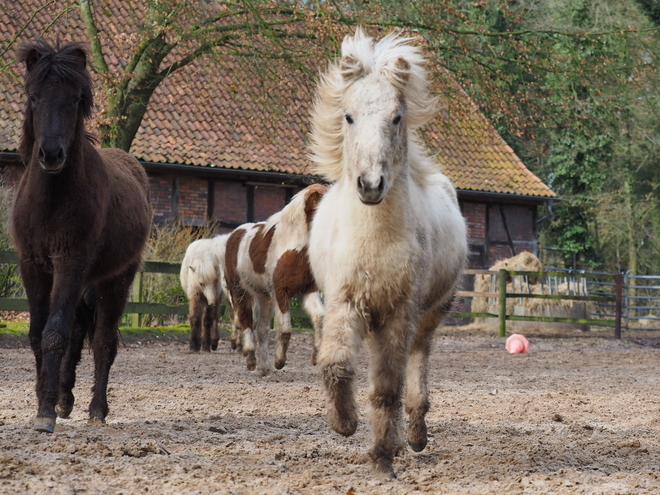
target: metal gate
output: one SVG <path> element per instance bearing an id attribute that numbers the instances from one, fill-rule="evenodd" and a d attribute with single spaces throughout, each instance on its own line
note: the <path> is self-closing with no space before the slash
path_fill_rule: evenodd
<path id="1" fill-rule="evenodd" d="M 660 330 L 660 275 L 636 275 L 633 271 L 629 271 L 624 274 L 624 313 L 623 315 L 625 327 L 629 330 Z"/>

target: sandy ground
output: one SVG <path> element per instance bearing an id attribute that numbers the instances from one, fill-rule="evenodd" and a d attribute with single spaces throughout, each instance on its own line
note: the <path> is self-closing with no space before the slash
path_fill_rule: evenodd
<path id="1" fill-rule="evenodd" d="M 106 427 L 87 427 L 86 412 L 91 386 L 91 356 L 85 352 L 76 389 L 77 404 L 69 420 L 59 420 L 55 434 L 40 434 L 29 429 L 36 407 L 32 351 L 0 343 L 0 493 L 97 494 L 143 493 L 292 494 L 411 494 L 420 493 L 479 494 L 660 494 L 660 372 L 660 337 L 649 334 L 627 335 L 620 341 L 595 333 L 528 335 L 532 346 L 528 355 L 507 355 L 502 338 L 482 332 L 445 329 L 437 334 L 430 377 L 432 408 L 428 416 L 430 443 L 421 454 L 408 450 L 395 460 L 396 481 L 374 479 L 366 453 L 370 443 L 366 398 L 365 365 L 361 366 L 359 387 L 362 421 L 355 436 L 344 439 L 330 430 L 325 420 L 324 393 L 314 367 L 309 364 L 311 334 L 294 333 L 287 368 L 262 379 L 246 369 L 242 358 L 230 350 L 225 334 L 218 351 L 210 354 L 189 354 L 185 342 L 124 342 L 112 371 L 109 397 L 111 409 Z"/>

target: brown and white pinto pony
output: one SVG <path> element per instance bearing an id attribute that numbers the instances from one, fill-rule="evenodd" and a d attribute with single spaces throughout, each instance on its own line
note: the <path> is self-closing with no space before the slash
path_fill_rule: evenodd
<path id="1" fill-rule="evenodd" d="M 350 437 L 358 426 L 358 408 L 353 394 L 358 352 L 364 338 L 370 345 L 369 390 L 374 443 L 369 453 L 377 472 L 394 477 L 393 458 L 403 446 L 402 400 L 409 418 L 407 440 L 413 451 L 421 451 L 427 444 L 426 414 L 429 408 L 427 378 L 429 357 L 435 329 L 449 311 L 467 255 L 466 229 L 453 186 L 420 144 L 414 130 L 432 118 L 437 104 L 428 92 L 424 60 L 419 49 L 397 34 L 391 34 L 376 43 L 359 29 L 355 36 L 344 38 L 341 58 L 331 64 L 319 82 L 312 112 L 311 149 L 317 172 L 334 184 L 320 202 L 311 230 L 309 254 L 313 274 L 325 298 L 326 312 L 317 363 L 329 398 L 327 416 L 333 430 Z"/>
<path id="2" fill-rule="evenodd" d="M 225 262 L 225 275 L 234 311 L 235 326 L 240 330 L 233 340 L 233 346 L 242 345 L 248 368 L 253 371 L 256 367 L 262 376 L 272 371 L 268 353 L 268 334 L 274 310 L 277 333 L 277 345 L 275 368 L 280 369 L 285 365 L 291 330 L 290 304 L 293 297 L 302 296 L 303 306 L 311 317 L 315 332 L 315 344 L 311 362 L 315 362 L 316 342 L 320 333 L 324 310 L 309 264 L 307 255 L 310 225 L 318 204 L 328 187 L 320 184 L 314 184 L 297 193 L 283 210 L 273 215 L 265 222 L 244 224 L 236 229 L 228 238 Z"/>
<path id="3" fill-rule="evenodd" d="M 219 338 L 218 329 L 219 309 L 223 301 L 231 306 L 228 290 L 225 283 L 224 270 L 225 251 L 229 233 L 208 239 L 199 239 L 191 243 L 187 249 L 181 264 L 180 281 L 189 301 L 189 318 L 191 329 L 189 344 L 190 350 L 195 352 L 217 350 Z"/>

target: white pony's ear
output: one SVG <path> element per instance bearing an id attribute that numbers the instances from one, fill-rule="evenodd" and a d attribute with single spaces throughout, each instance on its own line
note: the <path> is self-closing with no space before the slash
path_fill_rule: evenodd
<path id="1" fill-rule="evenodd" d="M 411 74 L 411 65 L 404 57 L 397 57 L 397 58 L 387 63 L 382 70 L 383 74 L 397 87 L 404 87 L 409 81 Z"/>
<path id="2" fill-rule="evenodd" d="M 364 67 L 362 63 L 356 58 L 351 55 L 346 55 L 341 58 L 339 64 L 339 68 L 342 78 L 346 81 L 357 79 L 362 75 L 364 71 Z"/>

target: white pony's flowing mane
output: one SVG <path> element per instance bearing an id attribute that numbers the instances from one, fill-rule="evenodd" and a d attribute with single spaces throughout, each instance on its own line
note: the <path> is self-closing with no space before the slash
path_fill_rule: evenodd
<path id="1" fill-rule="evenodd" d="M 418 174 L 428 170 L 428 160 L 414 136 L 414 131 L 434 117 L 437 112 L 437 99 L 429 93 L 425 60 L 419 47 L 409 44 L 414 39 L 401 37 L 400 32 L 393 32 L 376 42 L 359 28 L 353 36 L 347 36 L 342 42 L 341 57 L 330 63 L 328 70 L 320 75 L 313 107 L 311 111 L 310 158 L 315 164 L 314 170 L 332 182 L 336 181 L 341 177 L 343 168 L 342 131 L 344 116 L 342 106 L 342 98 L 347 89 L 357 80 L 371 73 L 379 72 L 400 91 L 407 105 L 406 115 L 411 141 L 411 153 L 421 155 L 411 163 L 419 167 Z"/>

